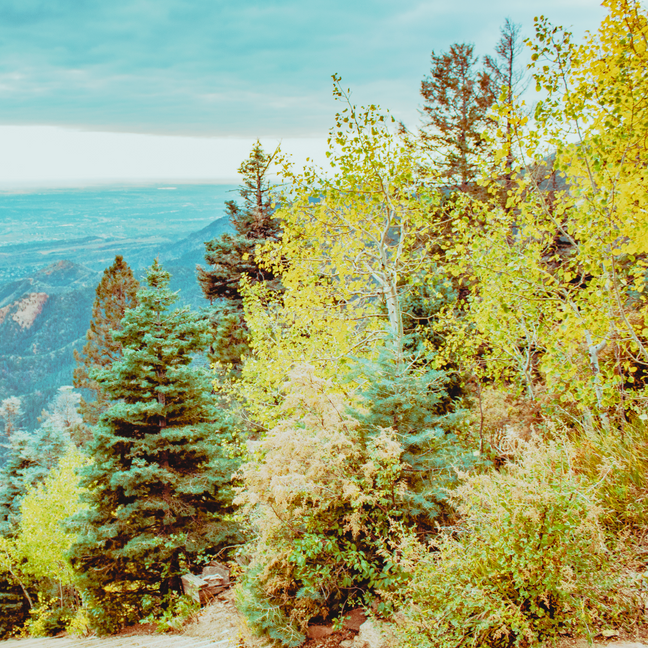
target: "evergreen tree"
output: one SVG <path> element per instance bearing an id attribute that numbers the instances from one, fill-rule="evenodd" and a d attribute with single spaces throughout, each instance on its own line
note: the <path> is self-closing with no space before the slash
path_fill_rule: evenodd
<path id="1" fill-rule="evenodd" d="M 468 191 L 472 188 L 478 171 L 477 155 L 485 145 L 483 131 L 489 126 L 488 111 L 495 99 L 492 80 L 487 71 L 477 69 L 477 58 L 473 53 L 473 46 L 466 44 L 453 44 L 448 53 L 437 54 L 432 51 L 430 74 L 421 82 L 421 94 L 425 101 L 423 109 L 424 124 L 421 133 L 424 144 L 438 157 L 443 173 L 452 189 Z"/>
<path id="2" fill-rule="evenodd" d="M 95 400 L 81 400 L 80 410 L 86 424 L 91 426 L 96 424 L 100 416 L 109 406 L 107 395 L 101 390 L 98 383 L 92 376 L 92 370 L 109 368 L 114 361 L 121 357 L 121 344 L 113 338 L 112 333 L 119 330 L 121 321 L 127 309 L 135 307 L 137 303 L 136 296 L 139 284 L 134 278 L 131 269 L 119 254 L 112 265 L 106 269 L 97 288 L 90 327 L 86 335 L 87 342 L 81 353 L 75 351 L 77 366 L 74 371 L 74 386 L 95 393 Z"/>
<path id="3" fill-rule="evenodd" d="M 4 399 L 0 404 L 0 417 L 4 430 L 4 436 L 9 440 L 14 430 L 18 429 L 18 425 L 23 413 L 21 401 L 19 397 L 14 396 Z M 5 459 L 9 445 L 6 441 L 0 444 L 0 465 L 4 465 Z"/>
<path id="4" fill-rule="evenodd" d="M 467 471 L 481 461 L 474 454 L 469 440 L 462 440 L 458 433 L 466 413 L 448 398 L 448 377 L 446 373 L 426 367 L 425 358 L 414 354 L 406 356 L 405 362 L 395 362 L 396 354 L 389 344 L 381 352 L 376 360 L 359 359 L 349 378 L 362 384 L 359 394 L 362 408 L 351 411 L 353 416 L 372 437 L 386 428 L 393 428 L 403 449 L 402 461 L 408 466 L 405 474 L 408 487 L 402 513 L 416 521 L 420 528 L 432 528 L 433 523 L 450 511 L 447 504 L 448 489 L 457 484 L 457 469 Z"/>
<path id="5" fill-rule="evenodd" d="M 248 335 L 243 316 L 243 301 L 239 286 L 242 276 L 247 275 L 253 283 L 268 282 L 273 288 L 279 288 L 273 272 L 266 268 L 261 268 L 255 259 L 255 247 L 271 240 L 277 240 L 280 236 L 280 225 L 273 217 L 274 211 L 272 189 L 267 177 L 268 171 L 279 150 L 268 156 L 257 140 L 248 158 L 238 169 L 244 180 L 239 192 L 243 202 L 242 207 L 234 201 L 226 201 L 226 210 L 237 234 L 233 236 L 226 234 L 206 243 L 206 262 L 210 266 L 207 270 L 199 266 L 197 270 L 198 280 L 205 296 L 211 302 L 216 299 L 220 301 L 212 319 L 214 327 L 215 339 L 212 349 L 215 360 L 238 367 L 242 357 L 248 348 Z"/>
<path id="6" fill-rule="evenodd" d="M 232 493 L 230 486 L 232 472 L 236 467 L 226 449 L 230 432 L 215 408 L 208 371 L 192 364 L 193 356 L 207 348 L 209 324 L 183 309 L 169 310 L 177 296 L 169 290 L 169 275 L 156 261 L 147 272 L 147 287 L 138 292 L 139 306 L 126 312 L 115 338 L 123 347 L 123 357 L 95 375 L 99 385 L 114 403 L 101 417 L 89 449 L 94 461 L 83 473 L 82 485 L 89 489 L 89 508 L 80 521 L 80 538 L 72 550 L 72 560 L 80 576 L 80 585 L 91 603 L 94 626 L 103 631 L 111 631 L 145 613 L 146 601 L 161 601 L 170 590 L 179 587 L 179 575 L 190 568 L 201 553 L 220 546 L 236 532 L 222 517 L 231 511 Z"/>
<path id="7" fill-rule="evenodd" d="M 66 452 L 72 443 L 72 437 L 77 435 L 82 425 L 81 418 L 75 408 L 78 400 L 68 387 L 62 387 L 47 411 L 43 412 L 43 419 L 40 427 L 32 432 L 13 426 L 9 435 L 7 445 L 8 450 L 6 462 L 0 473 L 0 534 L 12 535 L 15 531 L 19 516 L 20 506 L 29 487 L 40 483 Z"/>

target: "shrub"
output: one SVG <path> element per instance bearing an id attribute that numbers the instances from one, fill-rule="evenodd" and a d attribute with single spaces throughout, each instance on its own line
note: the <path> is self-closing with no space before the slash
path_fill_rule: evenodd
<path id="1" fill-rule="evenodd" d="M 642 419 L 638 419 L 631 424 L 626 424 L 623 429 L 611 429 L 605 432 L 593 431 L 582 435 L 575 440 L 577 450 L 575 468 L 595 484 L 599 499 L 605 509 L 601 519 L 606 528 L 615 535 L 624 531 L 640 537 L 644 535 L 648 519 L 648 485 L 645 480 L 648 469 L 648 426 Z"/>
<path id="2" fill-rule="evenodd" d="M 144 623 L 152 623 L 156 625 L 156 632 L 161 633 L 169 631 L 177 631 L 181 630 L 188 620 L 199 611 L 201 605 L 186 595 L 181 595 L 175 592 L 171 592 L 160 601 L 153 597 L 147 596 L 143 602 L 143 609 L 151 609 L 148 615 L 140 621 Z"/>
<path id="3" fill-rule="evenodd" d="M 34 637 L 43 637 L 54 636 L 58 633 L 66 629 L 68 625 L 75 617 L 77 611 L 67 606 L 61 606 L 61 601 L 57 598 L 50 598 L 46 596 L 39 596 L 38 604 L 30 611 L 30 619 L 26 622 L 23 632 L 29 636 Z"/>
<path id="4" fill-rule="evenodd" d="M 238 501 L 245 504 L 259 534 L 251 548 L 252 558 L 238 591 L 239 605 L 253 630 L 288 646 L 297 646 L 304 640 L 303 632 L 310 619 L 316 616 L 329 618 L 343 611 L 346 606 L 371 602 L 376 589 L 389 589 L 398 583 L 401 575 L 386 543 L 393 520 L 399 517 L 406 487 L 403 480 L 402 448 L 391 431 L 385 430 L 375 435 L 367 435 L 358 422 L 346 413 L 347 405 L 328 382 L 314 377 L 311 367 L 302 367 L 292 373 L 283 408 L 285 417 L 263 439 L 250 445 L 251 459 L 242 470 L 246 486 Z"/>
<path id="5" fill-rule="evenodd" d="M 0 598 L 0 636 L 18 630 L 25 620 L 24 631 L 33 636 L 53 635 L 64 629 L 75 616 L 80 603 L 73 572 L 66 555 L 76 536 L 66 527 L 66 520 L 81 509 L 79 481 L 76 471 L 87 462 L 85 456 L 71 444 L 67 450 L 38 486 L 28 486 L 21 502 L 15 538 L 0 537 L 0 583 L 6 579 L 8 587 Z"/>
<path id="6" fill-rule="evenodd" d="M 462 646 L 530 646 L 563 632 L 591 633 L 591 629 L 609 624 L 616 625 L 631 621 L 635 612 L 635 602 L 623 587 L 622 577 L 613 570 L 600 519 L 601 511 L 588 481 L 572 469 L 573 449 L 553 443 L 541 447 L 530 445 L 521 453 L 519 460 L 502 471 L 469 478 L 453 495 L 464 522 L 455 535 L 441 538 L 432 549 L 419 548 L 409 552 L 413 567 L 413 577 L 405 597 L 411 605 L 403 605 L 404 624 L 399 631 L 402 644 L 407 646 L 448 648 Z"/>

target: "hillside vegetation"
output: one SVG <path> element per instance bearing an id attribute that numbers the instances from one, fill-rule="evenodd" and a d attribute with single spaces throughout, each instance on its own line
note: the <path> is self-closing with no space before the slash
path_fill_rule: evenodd
<path id="1" fill-rule="evenodd" d="M 156 259 L 134 298 L 129 268 L 119 259 L 104 274 L 93 317 L 82 369 L 99 398 L 93 410 L 71 390 L 62 390 L 34 433 L 21 429 L 19 399 L 7 398 L 0 408 L 9 444 L 0 503 L 0 633 L 39 636 L 61 631 L 110 633 L 143 620 L 168 628 L 196 607 L 182 592 L 180 578 L 215 559 L 228 562 L 236 579 L 236 602 L 252 632 L 279 646 L 299 647 L 313 624 L 339 625 L 346 612 L 360 606 L 380 622 L 392 645 L 404 648 L 521 647 L 552 645 L 562 636 L 631 635 L 645 627 L 648 501 L 648 154 L 648 13 L 637 1 L 606 0 L 607 17 L 581 44 L 540 16 L 528 45 L 537 98 L 532 111 L 517 97 L 524 83 L 518 27 L 506 21 L 493 56 L 480 62 L 467 44 L 433 55 L 430 75 L 422 81 L 423 123 L 415 134 L 374 106 L 356 107 L 336 74 L 332 84 L 340 109 L 329 137 L 330 169 L 296 168 L 278 151 L 268 155 L 258 142 L 241 166 L 240 202 L 227 203 L 234 233 L 210 241 L 197 279 L 210 307 L 199 315 L 176 307 L 168 273 Z M 278 186 L 268 181 L 271 168 L 281 176 Z"/>

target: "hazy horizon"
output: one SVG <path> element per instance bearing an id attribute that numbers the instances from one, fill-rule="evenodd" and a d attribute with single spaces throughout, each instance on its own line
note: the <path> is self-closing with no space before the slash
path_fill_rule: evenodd
<path id="1" fill-rule="evenodd" d="M 115 0 L 109 4 L 94 0 L 5 0 L 0 6 L 0 187 L 85 185 L 99 182 L 232 180 L 257 137 L 270 150 L 280 142 L 299 166 L 308 156 L 323 164 L 327 134 L 339 105 L 332 98 L 331 74 L 338 73 L 356 105 L 377 104 L 413 129 L 419 124 L 420 82 L 429 71 L 430 51 L 445 51 L 454 42 L 473 42 L 477 57 L 492 53 L 505 18 L 520 24 L 522 37 L 533 35 L 533 15 L 546 14 L 552 23 L 573 29 L 577 41 L 586 29 L 596 29 L 605 12 L 596 0 L 528 0 L 524 3 L 500 0 L 487 4 L 475 1 L 407 0 L 397 4 L 381 0 L 359 0 L 353 4 L 335 0 L 319 5 L 304 5 L 293 0 L 245 0 L 235 5 L 211 0 Z"/>

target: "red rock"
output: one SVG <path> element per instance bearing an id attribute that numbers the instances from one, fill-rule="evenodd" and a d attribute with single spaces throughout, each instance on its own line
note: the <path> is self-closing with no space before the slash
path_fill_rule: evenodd
<path id="1" fill-rule="evenodd" d="M 310 625 L 307 630 L 307 636 L 311 639 L 322 639 L 327 637 L 334 633 L 332 626 L 316 625 Z"/>
<path id="2" fill-rule="evenodd" d="M 367 617 L 364 612 L 362 608 L 357 608 L 352 610 L 348 613 L 344 615 L 344 620 L 343 622 L 344 628 L 355 631 L 359 631 L 360 627 L 367 619 Z"/>

